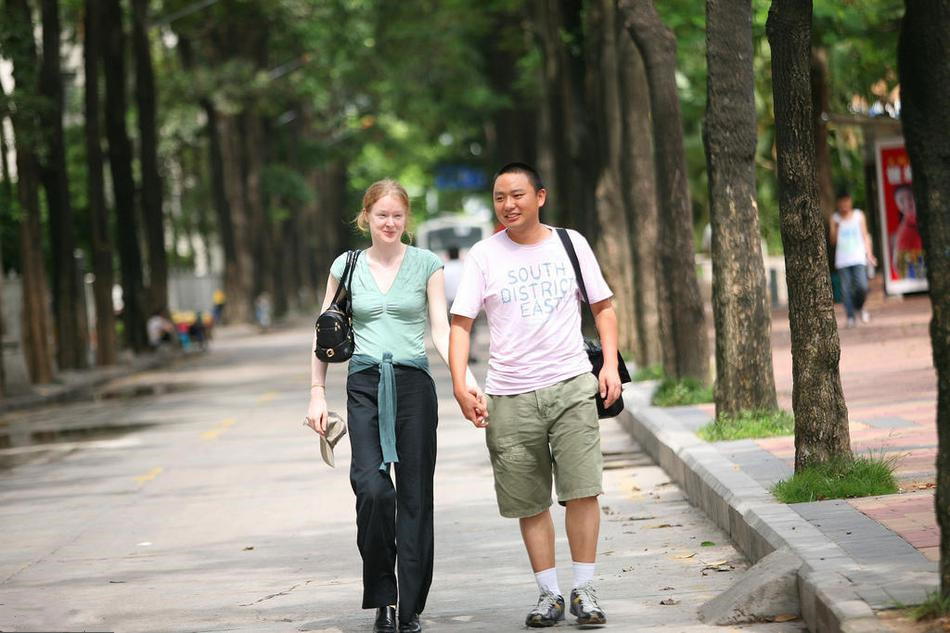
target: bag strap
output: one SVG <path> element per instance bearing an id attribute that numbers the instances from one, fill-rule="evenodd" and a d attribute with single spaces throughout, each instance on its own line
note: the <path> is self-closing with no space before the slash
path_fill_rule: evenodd
<path id="1" fill-rule="evenodd" d="M 357 250 L 352 250 L 347 252 L 347 258 L 344 270 L 340 278 L 340 282 L 333 299 L 331 303 L 335 304 L 339 302 L 342 296 L 344 290 L 352 301 L 352 293 L 351 289 L 352 283 L 352 277 L 355 271 L 356 261 L 361 251 Z"/>
<path id="2" fill-rule="evenodd" d="M 556 231 L 565 249 L 574 269 L 578 286 L 586 303 L 590 308 L 590 302 L 587 294 L 586 287 L 574 246 L 566 229 L 562 228 L 555 228 Z"/>

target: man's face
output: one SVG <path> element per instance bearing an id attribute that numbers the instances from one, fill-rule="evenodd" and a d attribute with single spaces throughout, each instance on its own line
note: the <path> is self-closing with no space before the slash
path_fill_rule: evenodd
<path id="1" fill-rule="evenodd" d="M 539 210 L 544 204 L 547 192 L 543 189 L 535 191 L 530 179 L 525 173 L 505 173 L 496 179 L 493 189 L 493 200 L 496 216 L 499 222 L 507 228 L 517 231 L 532 227 L 539 223 Z"/>

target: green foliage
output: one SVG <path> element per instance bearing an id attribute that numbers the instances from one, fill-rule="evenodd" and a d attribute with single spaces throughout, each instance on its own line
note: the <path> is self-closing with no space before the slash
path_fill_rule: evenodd
<path id="1" fill-rule="evenodd" d="M 712 388 L 704 385 L 695 379 L 687 378 L 680 380 L 666 378 L 661 383 L 654 395 L 652 401 L 653 405 L 662 407 L 690 405 L 713 402 Z"/>
<path id="2" fill-rule="evenodd" d="M 900 490 L 893 474 L 895 466 L 893 459 L 869 456 L 851 459 L 837 459 L 821 464 L 805 467 L 794 474 L 790 479 L 782 480 L 773 486 L 772 492 L 781 503 L 796 503 L 818 501 L 827 499 L 850 498 L 894 494 Z"/>
<path id="3" fill-rule="evenodd" d="M 938 590 L 928 594 L 926 601 L 919 605 L 911 609 L 911 616 L 917 621 L 932 619 L 945 616 L 950 616 L 950 595 L 944 595 Z"/>
<path id="4" fill-rule="evenodd" d="M 794 416 L 787 411 L 747 411 L 735 416 L 721 416 L 698 430 L 697 434 L 703 439 L 709 442 L 790 435 L 794 433 Z"/>
<path id="5" fill-rule="evenodd" d="M 634 372 L 633 380 L 638 382 L 643 381 L 656 380 L 660 380 L 664 377 L 662 365 L 654 365 L 652 366 L 639 368 Z"/>

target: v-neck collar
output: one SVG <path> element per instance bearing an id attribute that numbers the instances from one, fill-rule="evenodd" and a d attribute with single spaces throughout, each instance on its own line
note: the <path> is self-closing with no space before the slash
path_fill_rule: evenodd
<path id="1" fill-rule="evenodd" d="M 366 271 L 372 280 L 374 287 L 380 295 L 386 297 L 392 290 L 395 286 L 405 266 L 406 260 L 408 258 L 411 246 L 407 244 L 403 257 L 396 274 L 393 279 L 388 289 L 384 293 L 381 289 L 377 280 L 373 274 L 372 270 L 368 261 L 368 257 L 364 258 Z"/>

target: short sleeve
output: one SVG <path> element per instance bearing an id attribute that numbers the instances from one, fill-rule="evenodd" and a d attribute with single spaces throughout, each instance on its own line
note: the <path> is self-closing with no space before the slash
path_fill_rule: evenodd
<path id="1" fill-rule="evenodd" d="M 427 250 L 424 250 L 425 258 L 424 265 L 425 275 L 427 280 L 438 270 L 444 267 L 444 265 L 440 257 L 431 251 Z"/>
<path id="2" fill-rule="evenodd" d="M 348 253 L 344 252 L 335 259 L 330 269 L 330 274 L 339 282 L 343 274 L 345 267 Z"/>
<path id="3" fill-rule="evenodd" d="M 597 303 L 611 297 L 613 293 L 606 282 L 596 258 L 586 238 L 574 230 L 568 230 L 577 255 L 590 303 Z"/>
<path id="4" fill-rule="evenodd" d="M 474 250 L 469 252 L 464 261 L 460 280 L 450 312 L 462 316 L 474 319 L 478 316 L 482 306 L 486 284 L 484 274 L 478 263 L 478 257 Z"/>

